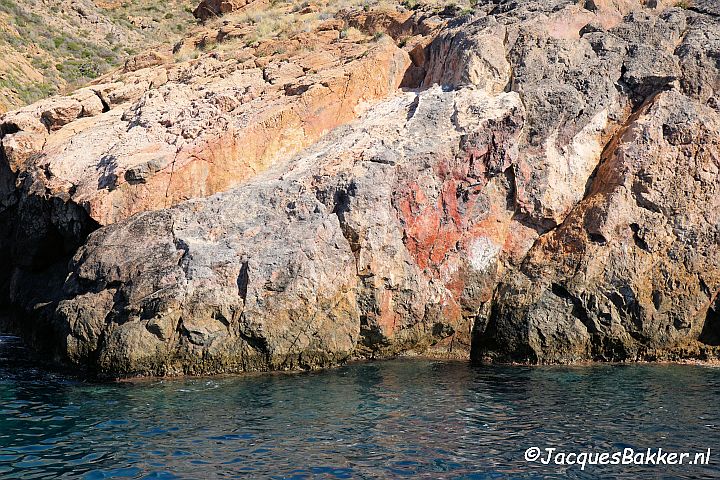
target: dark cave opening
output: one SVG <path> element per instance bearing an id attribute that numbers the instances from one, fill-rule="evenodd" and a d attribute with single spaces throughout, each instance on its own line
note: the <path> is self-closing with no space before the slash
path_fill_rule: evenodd
<path id="1" fill-rule="evenodd" d="M 717 299 L 707 311 L 703 329 L 698 339 L 702 343 L 709 346 L 720 346 L 720 299 Z"/>

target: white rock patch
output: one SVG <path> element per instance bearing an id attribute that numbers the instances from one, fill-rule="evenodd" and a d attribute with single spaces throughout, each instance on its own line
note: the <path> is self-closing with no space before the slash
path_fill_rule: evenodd
<path id="1" fill-rule="evenodd" d="M 471 266 L 474 270 L 484 272 L 494 265 L 501 249 L 501 247 L 485 237 L 480 237 L 472 241 L 468 250 L 468 256 Z"/>

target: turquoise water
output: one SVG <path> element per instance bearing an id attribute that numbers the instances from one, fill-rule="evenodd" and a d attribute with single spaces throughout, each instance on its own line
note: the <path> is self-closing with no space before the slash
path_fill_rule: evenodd
<path id="1" fill-rule="evenodd" d="M 408 360 L 358 364 L 317 373 L 149 381 L 140 383 L 94 384 L 47 373 L 22 360 L 23 350 L 14 339 L 0 337 L 0 478 L 16 479 L 35 478 L 455 478 L 707 478 L 720 477 L 720 451 L 711 453 L 709 465 L 659 466 L 561 466 L 525 462 L 523 456 L 527 447 L 555 447 L 567 451 L 611 451 L 631 447 L 695 452 L 717 447 L 720 436 L 719 392 L 720 369 L 691 366 L 601 366 L 570 368 L 476 367 L 460 362 Z"/>

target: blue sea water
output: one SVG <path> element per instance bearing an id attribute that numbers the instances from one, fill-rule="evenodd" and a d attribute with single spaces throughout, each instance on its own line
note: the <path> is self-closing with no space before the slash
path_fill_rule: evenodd
<path id="1" fill-rule="evenodd" d="M 43 371 L 25 359 L 23 346 L 13 337 L 0 337 L 0 479 L 60 478 L 199 478 L 340 478 L 471 478 L 720 478 L 720 411 L 720 368 L 670 365 L 602 365 L 582 367 L 530 367 L 472 366 L 466 363 L 409 359 L 352 365 L 323 372 L 149 381 L 106 384 L 91 383 Z M 567 452 L 609 452 L 651 448 L 677 452 L 712 452 L 708 465 L 586 465 L 545 465 L 524 460 L 524 451 L 533 446 Z"/>

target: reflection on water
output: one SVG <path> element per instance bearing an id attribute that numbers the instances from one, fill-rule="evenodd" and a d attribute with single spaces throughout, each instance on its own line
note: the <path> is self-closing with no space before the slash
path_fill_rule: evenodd
<path id="1" fill-rule="evenodd" d="M 669 476 L 677 479 L 720 476 L 720 450 L 707 466 L 647 467 L 588 466 L 584 472 L 578 468 L 526 464 L 522 455 L 531 446 L 598 452 L 650 447 L 693 452 L 715 447 L 720 439 L 720 415 L 717 411 L 720 369 L 694 366 L 608 365 L 572 368 L 472 367 L 464 363 L 409 360 L 360 364 L 329 371 L 306 374 L 154 381 L 131 384 L 89 384 L 44 372 L 23 361 L 21 344 L 8 337 L 0 337 L 0 478 L 310 478 L 572 478 Z"/>

